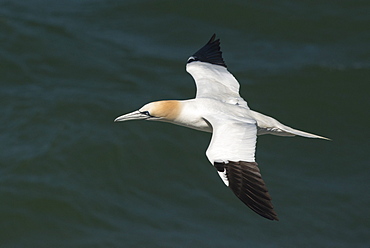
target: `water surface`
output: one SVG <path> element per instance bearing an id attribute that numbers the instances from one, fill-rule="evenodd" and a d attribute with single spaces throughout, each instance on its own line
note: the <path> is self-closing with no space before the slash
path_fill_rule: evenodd
<path id="1" fill-rule="evenodd" d="M 80 1 L 5 1 L 0 4 L 0 150 L 0 247 L 370 247 L 368 138 L 370 121 L 369 116 L 370 40 L 368 28 L 370 7 L 366 1 L 299 1 L 268 1 L 256 3 L 248 1 Z M 214 32 L 221 38 L 224 57 L 229 69 L 240 82 L 242 95 L 253 109 L 272 116 L 293 127 L 332 138 L 331 142 L 319 140 L 265 136 L 258 138 L 257 160 L 272 197 L 280 222 L 273 222 L 263 219 L 244 206 L 220 180 L 204 154 L 211 135 L 163 123 L 143 122 L 113 123 L 114 118 L 153 100 L 193 98 L 195 91 L 193 80 L 185 71 L 185 63 L 188 57 L 205 43 Z"/>

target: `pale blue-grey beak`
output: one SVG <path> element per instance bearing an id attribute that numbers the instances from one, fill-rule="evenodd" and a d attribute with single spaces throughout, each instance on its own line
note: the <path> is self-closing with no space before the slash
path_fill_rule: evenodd
<path id="1" fill-rule="evenodd" d="M 149 118 L 150 116 L 137 110 L 138 111 L 136 111 L 123 115 L 120 116 L 115 119 L 114 122 L 124 121 L 135 120 L 141 120 Z"/>

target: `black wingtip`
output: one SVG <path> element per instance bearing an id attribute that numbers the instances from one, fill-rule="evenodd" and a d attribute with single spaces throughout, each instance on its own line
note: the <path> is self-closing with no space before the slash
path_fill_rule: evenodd
<path id="1" fill-rule="evenodd" d="M 220 49 L 220 39 L 216 39 L 216 34 L 213 34 L 207 44 L 200 49 L 193 55 L 188 59 L 187 63 L 190 63 L 194 61 L 198 61 L 210 63 L 215 65 L 219 65 L 224 67 L 227 68 L 227 67 L 222 57 L 222 53 Z"/>
<path id="2" fill-rule="evenodd" d="M 215 39 L 216 38 L 216 34 L 214 33 L 210 39 L 207 44 L 208 44 L 212 43 Z M 218 38 L 218 40 L 219 40 L 219 39 Z"/>
<path id="3" fill-rule="evenodd" d="M 238 161 L 238 162 L 230 161 L 227 163 L 219 163 L 215 162 L 214 165 L 218 171 L 222 171 L 226 170 L 226 175 L 229 181 L 229 186 L 230 188 L 238 198 L 252 210 L 261 216 L 267 219 L 272 220 L 279 220 L 271 202 L 271 197 L 268 192 L 267 188 L 261 176 L 257 163 L 253 162 Z"/>

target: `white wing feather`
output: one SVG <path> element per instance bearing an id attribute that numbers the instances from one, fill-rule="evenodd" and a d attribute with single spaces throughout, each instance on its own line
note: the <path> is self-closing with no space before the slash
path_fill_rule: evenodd
<path id="1" fill-rule="evenodd" d="M 249 109 L 247 103 L 244 99 L 240 97 L 239 92 L 240 85 L 233 75 L 224 67 L 219 65 L 215 65 L 204 62 L 197 61 L 186 64 L 186 68 L 187 72 L 194 78 L 197 88 L 196 98 L 212 98 L 227 103 L 239 105 Z"/>
<path id="2" fill-rule="evenodd" d="M 211 116 L 205 116 L 205 119 L 212 125 L 213 131 L 212 138 L 206 153 L 207 157 L 212 164 L 215 162 L 242 161 L 251 162 L 255 162 L 255 151 L 257 135 L 257 127 L 255 121 L 251 119 L 245 119 L 241 120 L 235 119 L 229 119 Z"/>

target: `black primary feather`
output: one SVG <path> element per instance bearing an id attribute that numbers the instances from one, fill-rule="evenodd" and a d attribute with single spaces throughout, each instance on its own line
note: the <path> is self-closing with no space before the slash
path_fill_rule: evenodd
<path id="1" fill-rule="evenodd" d="M 220 49 L 220 41 L 219 39 L 215 40 L 217 34 L 213 34 L 213 35 L 206 45 L 204 46 L 200 49 L 188 59 L 187 63 L 190 63 L 194 61 L 198 61 L 210 63 L 215 65 L 219 65 L 224 67 L 227 68 L 227 67 L 222 57 L 222 53 Z"/>
<path id="2" fill-rule="evenodd" d="M 226 169 L 226 175 L 229 182 L 229 187 L 240 200 L 255 212 L 260 215 L 268 219 L 273 220 L 278 220 L 277 214 L 274 210 L 271 202 L 271 198 L 269 194 L 266 186 L 261 176 L 257 163 L 253 162 L 237 161 L 239 162 L 230 161 L 227 163 L 221 163 L 215 162 L 214 165 L 218 171 L 222 172 Z"/>

